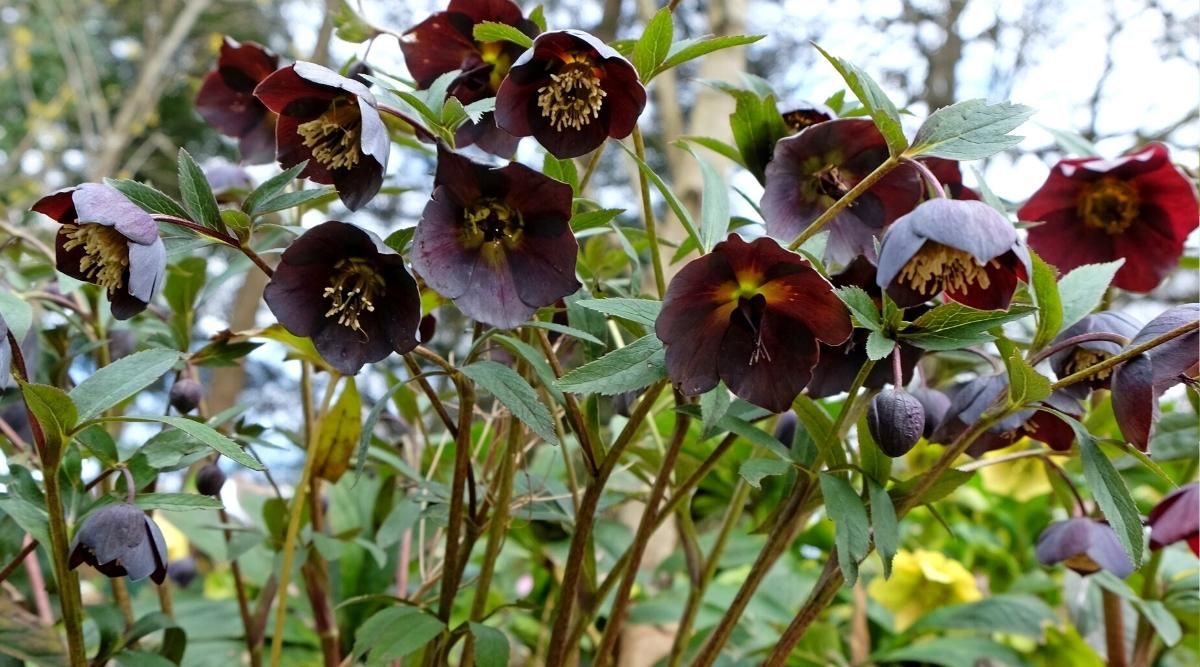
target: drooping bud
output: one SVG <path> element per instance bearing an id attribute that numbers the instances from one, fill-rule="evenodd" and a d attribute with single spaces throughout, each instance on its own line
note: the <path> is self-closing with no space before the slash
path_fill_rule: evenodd
<path id="1" fill-rule="evenodd" d="M 71 546 L 69 565 L 72 570 L 85 562 L 110 578 L 128 576 L 133 582 L 149 576 L 156 584 L 162 584 L 167 575 L 166 546 L 160 529 L 144 511 L 127 502 L 105 506 L 89 515 L 75 536 Z"/>
<path id="2" fill-rule="evenodd" d="M 226 476 L 216 463 L 207 464 L 197 472 L 196 479 L 196 486 L 199 493 L 209 496 L 218 496 L 226 480 Z"/>
<path id="3" fill-rule="evenodd" d="M 790 410 L 780 414 L 775 426 L 774 437 L 786 447 L 790 449 L 795 438 L 798 422 L 798 418 L 794 411 Z"/>
<path id="4" fill-rule="evenodd" d="M 867 422 L 871 435 L 884 453 L 893 458 L 902 456 L 912 449 L 922 436 L 925 425 L 925 414 L 921 402 L 916 398 L 902 389 L 885 388 L 876 395 L 868 409 Z"/>
<path id="5" fill-rule="evenodd" d="M 202 385 L 194 379 L 188 378 L 183 378 L 176 381 L 171 388 L 169 394 L 170 405 L 183 414 L 190 412 L 198 406 L 203 398 L 204 394 Z"/>
<path id="6" fill-rule="evenodd" d="M 195 558 L 189 555 L 181 559 L 169 562 L 168 567 L 168 576 L 175 584 L 181 588 L 187 588 L 197 576 L 197 570 Z"/>

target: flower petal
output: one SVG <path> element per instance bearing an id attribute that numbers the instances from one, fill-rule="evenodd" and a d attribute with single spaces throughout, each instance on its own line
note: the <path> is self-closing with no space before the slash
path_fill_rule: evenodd
<path id="1" fill-rule="evenodd" d="M 1119 426 L 1126 439 L 1144 452 L 1147 448 L 1151 430 L 1158 413 L 1157 400 L 1153 384 L 1153 365 L 1149 356 L 1141 354 L 1119 365 L 1113 375 L 1112 386 L 1112 405 Z"/>
<path id="2" fill-rule="evenodd" d="M 744 318 L 735 314 L 722 341 L 718 358 L 718 367 L 721 378 L 735 395 L 753 404 L 774 412 L 782 412 L 789 409 L 796 397 L 808 382 L 819 355 L 818 345 L 805 323 L 768 309 L 762 316 L 757 337 Z M 752 361 L 757 349 L 761 357 Z"/>

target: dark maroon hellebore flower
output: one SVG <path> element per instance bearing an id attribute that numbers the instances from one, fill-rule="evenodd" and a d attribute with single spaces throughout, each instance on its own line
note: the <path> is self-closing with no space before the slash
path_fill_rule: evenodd
<path id="1" fill-rule="evenodd" d="M 166 264 L 166 251 L 153 218 L 115 189 L 97 183 L 85 183 L 78 186 L 61 190 L 46 196 L 33 205 L 32 210 L 51 217 L 61 225 L 55 238 L 56 268 L 66 275 L 98 286 L 106 291 L 114 318 L 122 320 L 128 319 L 145 309 L 164 283 Z"/>
<path id="2" fill-rule="evenodd" d="M 1044 222 L 1029 230 L 1028 243 L 1043 259 L 1065 272 L 1085 264 L 1126 259 L 1112 283 L 1119 288 L 1137 292 L 1147 292 L 1155 288 L 1175 267 L 1183 252 L 1185 240 L 1200 223 L 1200 207 L 1192 180 L 1171 163 L 1167 148 L 1158 142 L 1115 159 L 1087 158 L 1061 160 L 1051 171 L 1047 181 L 1018 212 L 1019 220 Z"/>
<path id="3" fill-rule="evenodd" d="M 808 127 L 819 123 L 835 119 L 836 115 L 830 108 L 823 104 L 815 103 L 802 100 L 779 105 L 781 115 L 791 134 L 795 134 Z"/>
<path id="4" fill-rule="evenodd" d="M 520 7 L 510 0 L 451 0 L 446 10 L 434 14 L 405 33 L 400 45 L 410 72 L 421 90 L 430 87 L 438 77 L 449 72 L 462 71 L 446 91 L 465 105 L 494 96 L 512 65 L 525 49 L 509 41 L 477 42 L 473 35 L 474 27 L 484 21 L 510 25 L 530 37 L 535 37 L 539 31 L 535 23 L 523 17 Z M 519 139 L 496 126 L 492 111 L 488 112 L 476 123 L 466 122 L 456 130 L 455 143 L 459 148 L 475 144 L 487 152 L 503 157 L 509 157 L 515 152 Z"/>
<path id="5" fill-rule="evenodd" d="M 1180 541 L 1186 541 L 1192 552 L 1200 557 L 1200 482 L 1194 482 L 1179 488 L 1161 500 L 1149 514 L 1149 522 L 1151 527 L 1150 548 L 1156 550 Z"/>
<path id="6" fill-rule="evenodd" d="M 210 125 L 223 134 L 239 140 L 239 150 L 244 162 L 254 164 L 269 162 L 275 158 L 275 115 L 253 94 L 257 85 L 278 69 L 279 57 L 271 51 L 253 42 L 240 43 L 226 36 L 221 47 L 216 68 L 208 73 L 195 99 L 195 107 L 200 116 Z"/>
<path id="7" fill-rule="evenodd" d="M 935 157 L 918 158 L 930 171 L 942 185 L 950 198 L 962 200 L 981 200 L 979 193 L 963 184 L 961 169 L 959 161 Z"/>
<path id="8" fill-rule="evenodd" d="M 888 158 L 887 143 L 872 121 L 863 119 L 838 119 L 815 124 L 776 143 L 773 156 L 765 170 L 766 181 L 761 207 L 768 234 L 786 244 L 792 241 L 827 209 Z M 885 226 L 912 210 L 922 195 L 921 183 L 915 169 L 904 164 L 892 171 L 831 220 L 825 227 L 830 233 L 826 248 L 826 259 L 837 264 L 846 264 L 859 255 L 875 259 L 875 240 Z"/>
<path id="9" fill-rule="evenodd" d="M 1024 436 L 1044 443 L 1058 451 L 1068 451 L 1076 438 L 1071 426 L 1051 412 L 1040 409 L 1028 409 L 1009 415 L 978 437 L 967 450 L 968 454 L 977 457 L 989 451 L 1006 447 Z M 1007 375 L 1001 373 L 975 378 L 955 391 L 943 420 L 930 437 L 932 442 L 948 444 L 968 430 L 1008 389 Z M 1082 415 L 1082 408 L 1077 400 L 1063 390 L 1058 390 L 1039 404 L 1077 418 Z"/>
<path id="10" fill-rule="evenodd" d="M 279 114 L 276 130 L 277 158 L 281 167 L 288 168 L 307 160 L 308 164 L 300 176 L 318 183 L 333 184 L 347 207 L 357 211 L 378 193 L 386 170 L 391 142 L 377 109 L 375 98 L 363 84 L 319 65 L 306 62 L 298 62 L 278 70 L 258 85 L 254 93 L 268 108 Z"/>
<path id="11" fill-rule="evenodd" d="M 544 32 L 513 64 L 497 93 L 495 115 L 497 125 L 516 137 L 532 136 L 550 153 L 561 159 L 583 155 L 599 147 L 608 137 L 622 139 L 632 132 L 646 103 L 646 93 L 633 66 L 619 53 L 590 34 L 575 30 Z"/>
<path id="12" fill-rule="evenodd" d="M 334 369 L 345 375 L 355 375 L 364 364 L 382 360 L 392 352 L 405 353 L 417 346 L 416 334 L 420 318 L 420 301 L 416 284 L 405 268 L 403 258 L 372 234 L 348 223 L 330 220 L 305 232 L 286 249 L 264 294 L 265 301 L 280 323 L 292 334 L 311 338 L 318 352 Z"/>
<path id="13" fill-rule="evenodd" d="M 512 328 L 528 320 L 538 308 L 548 306 L 580 289 L 575 274 L 578 245 L 569 225 L 572 202 L 571 187 L 516 162 L 497 169 L 477 162 L 439 146 L 435 188 L 414 233 L 412 259 L 414 268 L 431 288 L 451 300 L 471 319 L 502 328 Z"/>
<path id="14" fill-rule="evenodd" d="M 1050 524 L 1037 539 L 1036 556 L 1040 563 L 1046 566 L 1062 563 L 1069 568 L 1082 575 L 1091 574 L 1101 570 L 1105 570 L 1122 579 L 1132 573 L 1135 568 L 1110 526 L 1106 523 L 1090 518 L 1073 518 Z"/>
<path id="15" fill-rule="evenodd" d="M 1123 346 L 1115 341 L 1093 340 L 1078 343 L 1058 350 L 1049 357 L 1050 364 L 1057 377 L 1063 378 L 1102 361 L 1120 352 Z M 1124 337 L 1128 340 L 1136 336 L 1142 326 L 1126 314 L 1115 311 L 1104 311 L 1088 315 L 1059 334 L 1051 343 L 1052 347 L 1076 336 L 1095 333 L 1109 333 Z M 1098 372 L 1085 380 L 1073 384 L 1064 389 L 1081 399 L 1094 390 L 1109 387 L 1112 369 Z"/>
<path id="16" fill-rule="evenodd" d="M 160 530 L 153 520 L 142 510 L 130 503 L 122 502 L 103 507 L 88 516 L 72 541 L 69 565 L 72 570 L 85 562 L 110 578 L 128 576 L 133 582 L 149 576 L 156 584 L 162 584 L 167 575 L 166 545 Z"/>
<path id="17" fill-rule="evenodd" d="M 848 311 L 832 290 L 832 286 L 805 260 L 766 236 L 748 243 L 734 233 L 716 245 L 710 253 L 688 263 L 670 282 L 656 326 L 656 334 L 666 345 L 667 375 L 684 395 L 702 395 L 723 380 L 734 394 L 749 402 L 777 413 L 787 410 L 808 381 L 821 353 L 819 343 L 841 345 L 853 331 Z"/>
<path id="18" fill-rule="evenodd" d="M 1200 331 L 1193 330 L 1128 360 L 1116 367 L 1112 379 L 1112 404 L 1117 421 L 1125 438 L 1143 451 L 1147 449 L 1154 425 L 1159 416 L 1158 396 L 1185 378 L 1196 378 L 1200 373 Z M 1130 342 L 1130 347 L 1140 345 L 1174 329 L 1200 320 L 1200 302 L 1172 307 L 1149 322 Z"/>
<path id="19" fill-rule="evenodd" d="M 890 226 L 881 240 L 877 282 L 903 308 L 930 300 L 944 290 L 951 299 L 977 309 L 1007 309 L 1019 281 L 1027 281 L 1032 272 L 1028 252 L 1013 227 L 1004 216 L 983 202 L 939 199 L 924 202 Z"/>

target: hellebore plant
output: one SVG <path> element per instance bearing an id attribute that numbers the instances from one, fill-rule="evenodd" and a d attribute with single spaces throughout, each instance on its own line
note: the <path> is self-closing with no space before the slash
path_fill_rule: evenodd
<path id="1" fill-rule="evenodd" d="M 253 42 L 240 43 L 226 36 L 222 42 L 216 68 L 207 74 L 195 100 L 196 112 L 210 125 L 225 135 L 238 139 L 239 149 L 243 161 L 252 164 L 271 162 L 275 159 L 275 133 L 276 115 L 254 96 L 255 87 L 279 68 L 279 59 L 276 54 Z"/>

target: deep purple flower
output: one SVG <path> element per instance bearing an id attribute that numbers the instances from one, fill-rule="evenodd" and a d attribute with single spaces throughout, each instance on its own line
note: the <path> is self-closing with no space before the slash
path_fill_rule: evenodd
<path id="1" fill-rule="evenodd" d="M 240 43 L 226 36 L 222 44 L 216 68 L 209 72 L 195 98 L 195 109 L 205 121 L 221 133 L 239 140 L 239 150 L 244 162 L 252 164 L 271 162 L 275 156 L 275 114 L 254 96 L 255 87 L 278 68 L 278 55 L 254 42 Z"/>
<path id="2" fill-rule="evenodd" d="M 812 125 L 835 119 L 837 117 L 834 111 L 825 105 L 804 100 L 800 100 L 779 105 L 781 117 L 792 135 Z"/>
<path id="3" fill-rule="evenodd" d="M 1085 575 L 1105 570 L 1120 578 L 1125 578 L 1136 569 L 1118 540 L 1112 528 L 1106 523 L 1089 518 L 1073 518 L 1053 523 L 1046 528 L 1039 537 L 1036 548 L 1036 558 L 1045 566 L 1061 563 L 1080 574 Z"/>
<path id="4" fill-rule="evenodd" d="M 1057 451 L 1068 451 L 1075 439 L 1074 431 L 1068 424 L 1054 414 L 1041 409 L 1029 409 L 1008 415 L 978 437 L 967 450 L 968 454 L 977 457 L 988 451 L 1007 447 L 1023 436 L 1045 443 Z M 944 419 L 929 439 L 935 443 L 948 444 L 968 430 L 1008 389 L 1007 376 L 1002 373 L 975 378 L 955 391 Z M 1077 400 L 1060 389 L 1039 404 L 1076 418 L 1082 415 L 1082 408 Z"/>
<path id="5" fill-rule="evenodd" d="M 1200 375 L 1200 331 L 1193 330 L 1126 361 L 1115 368 L 1112 379 L 1112 405 L 1118 423 L 1125 438 L 1143 451 L 1147 449 L 1154 425 L 1159 416 L 1158 398 L 1163 392 L 1187 378 L 1194 378 Z M 1200 303 L 1190 303 L 1170 308 L 1149 322 L 1130 342 L 1130 347 L 1140 345 L 1174 329 L 1200 320 Z"/>
<path id="6" fill-rule="evenodd" d="M 768 234 L 787 244 L 803 231 L 827 209 L 888 158 L 887 143 L 871 120 L 859 119 L 838 119 L 815 124 L 776 143 L 773 156 L 766 168 L 766 182 L 761 207 Z M 885 226 L 912 210 L 922 195 L 921 183 L 915 169 L 904 164 L 892 171 L 831 220 L 824 228 L 830 232 L 826 247 L 826 259 L 837 264 L 846 264 L 859 254 L 874 260 L 876 239 Z"/>
<path id="7" fill-rule="evenodd" d="M 183 415 L 190 412 L 199 406 L 204 397 L 204 388 L 197 380 L 190 378 L 182 378 L 173 383 L 168 396 L 170 405 Z"/>
<path id="8" fill-rule="evenodd" d="M 210 496 L 219 496 L 220 492 L 226 481 L 226 476 L 217 463 L 209 463 L 204 466 L 197 472 L 195 481 L 197 490 L 200 494 Z"/>
<path id="9" fill-rule="evenodd" d="M 646 103 L 646 93 L 633 66 L 619 53 L 590 34 L 575 30 L 545 32 L 536 38 L 532 47 L 523 53 L 513 64 L 497 93 L 495 115 L 497 125 L 516 137 L 533 136 L 548 152 L 561 159 L 583 155 L 597 148 L 609 137 L 620 139 L 631 134 Z"/>
<path id="10" fill-rule="evenodd" d="M 1029 246 L 1048 262 L 1065 272 L 1085 264 L 1125 259 L 1113 282 L 1116 287 L 1137 292 L 1147 292 L 1153 289 L 1176 267 L 1188 235 L 1200 225 L 1200 206 L 1192 179 L 1171 163 L 1167 147 L 1154 143 L 1115 159 L 1090 158 L 1065 159 L 1056 164 L 1045 183 L 1018 212 L 1019 220 L 1044 222 L 1029 230 Z"/>
<path id="11" fill-rule="evenodd" d="M 446 91 L 465 105 L 495 96 L 510 68 L 525 49 L 509 41 L 477 42 L 473 35 L 475 26 L 486 21 L 512 26 L 530 37 L 535 37 L 539 31 L 535 23 L 523 17 L 520 7 L 510 0 L 451 0 L 446 10 L 432 15 L 405 33 L 400 45 L 410 72 L 420 89 L 429 88 L 438 77 L 449 72 L 462 71 Z M 492 113 L 488 112 L 476 123 L 466 122 L 456 130 L 455 143 L 459 148 L 475 144 L 487 152 L 503 157 L 510 157 L 515 151 L 520 139 L 497 127 Z"/>
<path id="12" fill-rule="evenodd" d="M 167 575 L 166 546 L 160 529 L 146 513 L 132 504 L 122 502 L 103 507 L 88 516 L 72 541 L 69 563 L 71 570 L 86 562 L 109 578 L 128 576 L 133 582 L 149 576 L 157 584 L 162 584 Z"/>
<path id="13" fill-rule="evenodd" d="M 379 192 L 388 161 L 391 140 L 376 108 L 376 99 L 363 84 L 319 65 L 306 62 L 298 62 L 276 71 L 259 84 L 253 93 L 269 108 L 279 114 L 276 130 L 277 158 L 282 168 L 288 168 L 307 160 L 308 164 L 300 176 L 318 183 L 333 184 L 347 207 L 357 211 Z"/>
<path id="14" fill-rule="evenodd" d="M 911 391 L 912 395 L 921 403 L 925 416 L 925 422 L 922 435 L 928 439 L 944 421 L 948 413 L 951 403 L 951 397 L 945 392 L 935 389 L 921 387 Z"/>
<path id="15" fill-rule="evenodd" d="M 330 220 L 305 232 L 286 249 L 264 294 L 265 301 L 280 323 L 292 334 L 311 338 L 318 352 L 334 369 L 345 375 L 355 375 L 364 364 L 382 360 L 393 352 L 406 353 L 417 345 L 416 334 L 420 318 L 420 299 L 416 284 L 405 268 L 403 258 L 372 234 L 348 223 Z"/>
<path id="16" fill-rule="evenodd" d="M 1151 527 L 1150 548 L 1156 550 L 1180 541 L 1186 541 L 1193 553 L 1200 557 L 1200 482 L 1194 482 L 1177 489 L 1162 499 L 1149 514 L 1149 522 Z"/>
<path id="17" fill-rule="evenodd" d="M 516 162 L 494 169 L 439 146 L 435 188 L 414 233 L 412 259 L 414 268 L 431 288 L 451 300 L 472 319 L 504 329 L 524 323 L 537 310 L 579 290 L 580 284 L 574 275 L 578 245 L 569 225 L 572 203 L 571 187 Z"/>
<path id="18" fill-rule="evenodd" d="M 903 308 L 929 300 L 944 291 L 952 299 L 977 309 L 1007 309 L 1019 281 L 1027 281 L 1032 272 L 1028 252 L 1013 227 L 1004 216 L 983 202 L 945 199 L 935 199 L 925 202 L 890 226 L 884 234 L 880 248 L 877 282 Z"/>
<path id="19" fill-rule="evenodd" d="M 835 346 L 844 342 L 852 331 L 848 310 L 832 291 L 832 286 L 804 259 L 765 236 L 748 243 L 733 233 L 725 241 L 718 243 L 710 253 L 688 263 L 671 281 L 656 326 L 656 334 L 666 345 L 667 375 L 684 395 L 700 395 L 712 389 L 722 379 L 734 394 L 749 402 L 775 412 L 787 410 L 808 381 L 820 355 L 819 341 Z"/>
<path id="20" fill-rule="evenodd" d="M 31 209 L 50 217 L 61 225 L 55 237 L 56 268 L 66 275 L 98 286 L 107 292 L 113 316 L 121 320 L 128 319 L 144 310 L 160 289 L 165 279 L 166 251 L 153 218 L 115 189 L 97 183 L 85 183 L 78 186 L 57 191 L 40 199 Z"/>
<path id="21" fill-rule="evenodd" d="M 249 173 L 243 166 L 231 163 L 221 158 L 207 160 L 203 167 L 204 174 L 219 204 L 239 201 L 246 194 L 254 189 L 254 182 Z M 271 144 L 273 157 L 274 136 L 272 127 Z"/>
<path id="22" fill-rule="evenodd" d="M 1112 341 L 1095 340 L 1078 343 L 1059 350 L 1050 356 L 1049 361 L 1057 377 L 1062 378 L 1084 369 L 1120 352 L 1123 346 Z M 1052 347 L 1075 336 L 1094 333 L 1109 333 L 1132 339 L 1140 328 L 1140 324 L 1126 314 L 1115 311 L 1104 311 L 1088 315 L 1059 334 L 1051 343 Z M 1093 375 L 1087 379 L 1069 386 L 1065 389 L 1082 400 L 1093 390 L 1109 387 L 1112 369 L 1108 369 Z"/>

